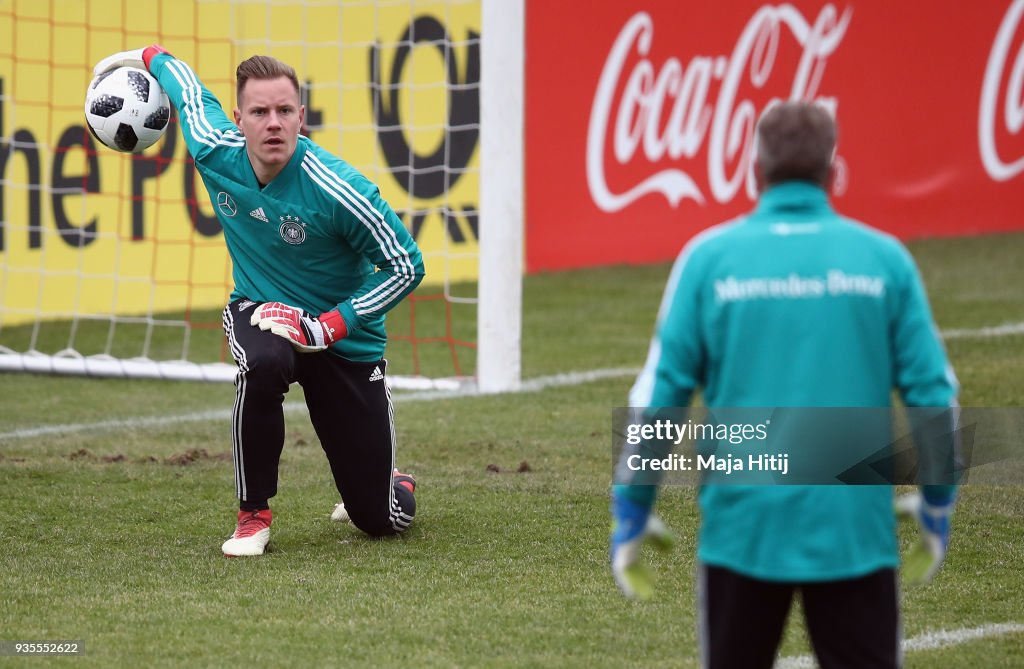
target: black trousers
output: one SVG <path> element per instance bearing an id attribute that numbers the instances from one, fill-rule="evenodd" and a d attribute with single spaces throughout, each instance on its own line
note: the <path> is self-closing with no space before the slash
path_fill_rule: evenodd
<path id="1" fill-rule="evenodd" d="M 415 498 L 405 487 L 393 485 L 395 440 L 393 406 L 385 380 L 386 360 L 367 363 L 347 361 L 325 351 L 314 353 L 298 353 L 286 339 L 249 324 L 254 302 L 238 299 L 225 307 L 223 321 L 227 342 L 239 368 L 235 378 L 236 396 L 232 417 L 232 439 L 237 497 L 245 508 L 259 508 L 277 493 L 279 463 L 285 436 L 283 401 L 291 383 L 297 382 L 303 387 L 311 421 L 329 462 L 338 491 L 354 525 L 371 536 L 394 534 L 407 529 L 415 514 Z"/>
<path id="2" fill-rule="evenodd" d="M 893 669 L 901 665 L 897 580 L 895 569 L 883 569 L 858 578 L 845 580 L 807 583 L 781 583 L 749 578 L 728 569 L 701 564 L 698 568 L 698 619 L 702 666 L 708 669 L 769 669 L 773 666 L 794 593 L 800 591 L 807 629 L 820 669 Z"/>

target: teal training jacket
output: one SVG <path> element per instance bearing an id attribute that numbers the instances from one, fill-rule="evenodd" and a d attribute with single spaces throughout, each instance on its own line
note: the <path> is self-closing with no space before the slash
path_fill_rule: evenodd
<path id="1" fill-rule="evenodd" d="M 956 404 L 957 382 L 936 329 L 916 265 L 906 248 L 893 237 L 835 213 L 824 190 L 810 183 L 791 181 L 768 188 L 751 214 L 704 231 L 686 245 L 672 269 L 646 364 L 630 394 L 633 407 L 687 407 L 696 388 L 700 388 L 707 407 L 889 407 L 894 388 L 907 406 L 948 407 Z M 899 564 L 892 486 L 717 486 L 702 486 L 698 496 L 701 514 L 697 559 L 755 578 L 784 581 L 813 581 L 852 578 Z M 620 486 L 619 492 L 639 502 L 653 502 L 653 486 Z"/>
<path id="2" fill-rule="evenodd" d="M 383 316 L 418 285 L 425 274 L 421 252 L 397 215 L 381 197 L 378 187 L 345 162 L 304 137 L 300 137 L 293 157 L 274 180 L 261 189 L 247 156 L 244 137 L 224 112 L 217 100 L 185 62 L 161 53 L 153 58 L 149 66 L 177 110 L 183 137 L 215 207 L 233 265 L 233 299 L 244 297 L 257 302 L 280 301 L 316 314 L 338 308 L 350 334 L 330 347 L 330 352 L 352 361 L 373 361 L 382 358 L 387 341 Z"/>

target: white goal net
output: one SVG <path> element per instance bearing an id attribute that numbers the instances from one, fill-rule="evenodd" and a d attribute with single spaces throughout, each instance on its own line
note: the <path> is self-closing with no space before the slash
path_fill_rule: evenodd
<path id="1" fill-rule="evenodd" d="M 519 381 L 519 325 L 522 240 L 522 0 L 206 0 L 129 3 L 113 0 L 36 2 L 13 0 L 0 8 L 0 370 L 210 380 L 233 380 L 234 366 L 223 340 L 219 315 L 231 288 L 231 269 L 214 209 L 185 150 L 175 118 L 159 143 L 139 155 L 119 154 L 97 144 L 85 129 L 82 106 L 93 63 L 112 52 L 158 43 L 189 62 L 230 113 L 234 98 L 234 68 L 240 60 L 259 52 L 293 64 L 300 76 L 310 138 L 349 162 L 374 181 L 413 234 L 423 251 L 428 275 L 423 285 L 388 316 L 390 370 L 398 387 L 448 388 L 469 382 L 486 391 L 513 388 Z M 496 22 L 493 48 L 482 39 L 487 22 Z M 503 83 L 488 89 L 486 76 Z"/>

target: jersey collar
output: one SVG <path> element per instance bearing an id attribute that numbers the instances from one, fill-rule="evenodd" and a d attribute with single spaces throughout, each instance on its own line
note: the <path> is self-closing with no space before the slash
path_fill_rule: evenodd
<path id="1" fill-rule="evenodd" d="M 755 213 L 760 214 L 765 214 L 785 212 L 796 212 L 812 214 L 819 213 L 829 213 L 833 211 L 829 201 L 828 195 L 823 188 L 810 182 L 802 181 L 788 181 L 771 186 L 761 194 Z"/>
<path id="2" fill-rule="evenodd" d="M 262 188 L 263 194 L 273 194 L 287 188 L 287 185 L 293 180 L 294 176 L 299 170 L 306 151 L 306 142 L 305 138 L 300 136 L 297 142 L 295 150 L 289 161 L 285 166 L 269 184 Z M 250 168 L 248 172 L 252 187 L 260 191 L 260 187 L 250 162 Z M 247 152 L 244 159 L 249 160 Z"/>

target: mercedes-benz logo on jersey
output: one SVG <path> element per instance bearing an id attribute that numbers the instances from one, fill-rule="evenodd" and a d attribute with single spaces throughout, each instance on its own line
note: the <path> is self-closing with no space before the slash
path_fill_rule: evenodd
<path id="1" fill-rule="evenodd" d="M 228 193 L 222 191 L 217 194 L 217 204 L 219 209 L 225 216 L 232 217 L 236 215 L 237 211 L 237 206 L 234 200 Z"/>
<path id="2" fill-rule="evenodd" d="M 282 222 L 279 231 L 281 238 L 289 244 L 294 245 L 302 244 L 306 240 L 305 224 L 296 216 L 286 215 L 279 218 Z"/>

